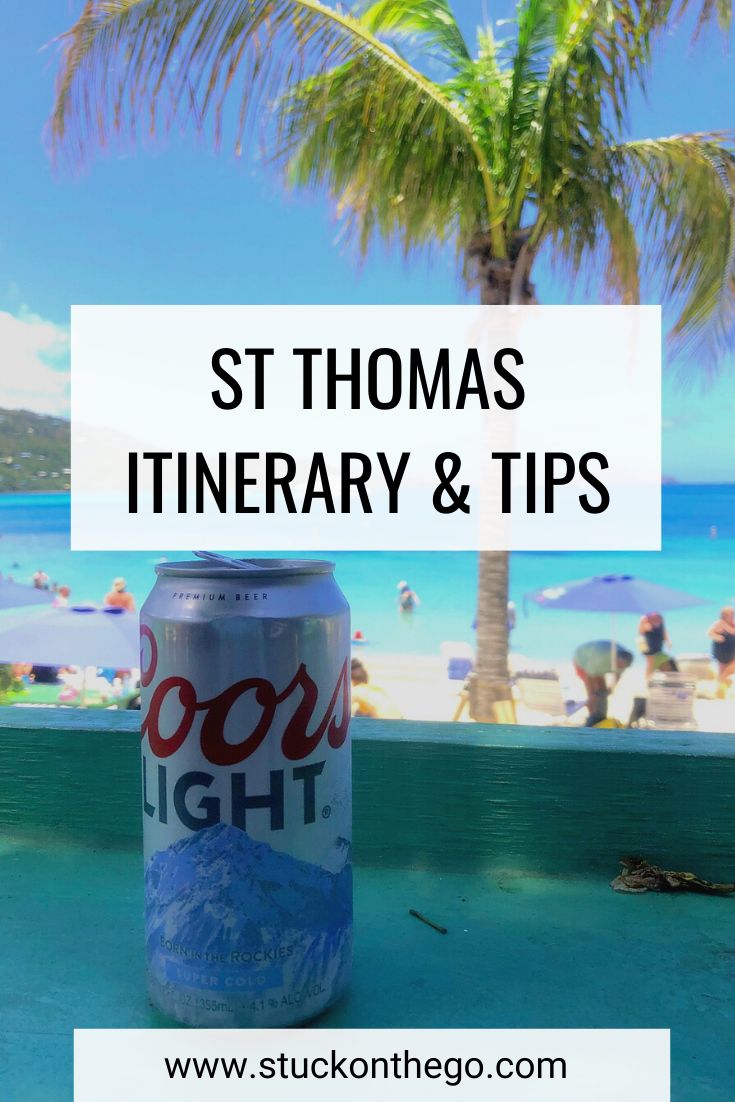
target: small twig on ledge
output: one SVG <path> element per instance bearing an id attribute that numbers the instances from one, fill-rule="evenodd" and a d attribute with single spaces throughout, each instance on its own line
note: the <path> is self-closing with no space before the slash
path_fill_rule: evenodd
<path id="1" fill-rule="evenodd" d="M 412 916 L 441 934 L 446 935 L 448 929 L 435 923 L 414 909 L 409 909 L 408 913 Z"/>

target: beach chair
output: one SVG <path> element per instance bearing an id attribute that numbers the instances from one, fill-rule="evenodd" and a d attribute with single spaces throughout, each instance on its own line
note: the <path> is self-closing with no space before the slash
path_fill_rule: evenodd
<path id="1" fill-rule="evenodd" d="M 645 716 L 639 720 L 638 726 L 642 728 L 669 730 L 696 730 L 698 726 L 693 711 L 695 692 L 695 682 L 677 673 L 662 673 L 653 676 L 649 683 Z"/>
<path id="2" fill-rule="evenodd" d="M 446 662 L 447 674 L 448 679 L 464 682 L 471 672 L 474 666 L 474 651 L 470 644 L 459 641 L 443 641 L 440 646 L 441 659 Z"/>
<path id="3" fill-rule="evenodd" d="M 696 695 L 705 697 L 714 695 L 715 687 L 709 683 L 716 681 L 716 675 L 712 660 L 708 653 L 684 653 L 675 657 L 678 671 L 686 680 L 694 682 Z"/>
<path id="4" fill-rule="evenodd" d="M 585 703 L 564 700 L 558 675 L 555 671 L 521 671 L 516 674 L 515 683 L 517 698 L 517 712 L 520 723 L 523 710 L 535 713 L 542 713 L 551 724 L 576 722 L 573 717 L 585 707 Z"/>

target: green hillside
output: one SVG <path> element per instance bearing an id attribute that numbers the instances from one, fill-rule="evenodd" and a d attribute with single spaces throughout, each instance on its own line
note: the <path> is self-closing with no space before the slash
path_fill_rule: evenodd
<path id="1" fill-rule="evenodd" d="M 67 420 L 20 410 L 9 410 L 0 408 L 0 493 L 27 492 L 33 491 L 54 492 L 68 491 L 70 484 L 70 426 Z"/>

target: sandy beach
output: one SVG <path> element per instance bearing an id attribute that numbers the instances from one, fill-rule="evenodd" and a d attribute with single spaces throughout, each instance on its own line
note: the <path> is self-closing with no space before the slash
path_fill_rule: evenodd
<path id="1" fill-rule="evenodd" d="M 353 649 L 353 657 L 359 658 L 369 672 L 371 683 L 384 691 L 405 719 L 441 722 L 451 721 L 459 705 L 463 681 L 448 679 L 446 662 L 440 655 L 432 656 L 374 651 L 368 646 Z M 716 733 L 732 733 L 735 729 L 735 692 L 724 700 L 714 699 L 716 681 L 699 685 L 699 693 L 694 700 L 694 716 L 699 730 Z M 524 670 L 537 672 L 554 670 L 558 673 L 562 695 L 565 700 L 584 701 L 585 691 L 570 662 L 536 659 L 513 653 L 511 657 L 511 673 L 516 674 Z M 608 715 L 623 724 L 627 724 L 635 697 L 645 693 L 644 663 L 639 660 L 621 679 L 610 698 Z M 518 723 L 522 725 L 544 725 L 552 721 L 539 712 L 528 709 L 518 703 L 516 711 Z M 583 721 L 586 711 L 582 708 L 573 722 L 579 726 Z M 471 721 L 466 706 L 461 715 L 462 722 Z"/>

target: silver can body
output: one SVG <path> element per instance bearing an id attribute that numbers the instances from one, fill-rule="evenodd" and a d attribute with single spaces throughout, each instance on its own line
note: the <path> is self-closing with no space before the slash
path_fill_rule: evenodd
<path id="1" fill-rule="evenodd" d="M 248 571 L 200 561 L 159 565 L 157 582 L 141 610 L 141 708 L 147 964 L 149 991 L 155 1007 L 179 1022 L 198 1027 L 285 1027 L 315 1017 L 342 994 L 350 977 L 352 945 L 350 694 L 350 610 L 332 575 L 331 562 L 254 559 Z"/>

